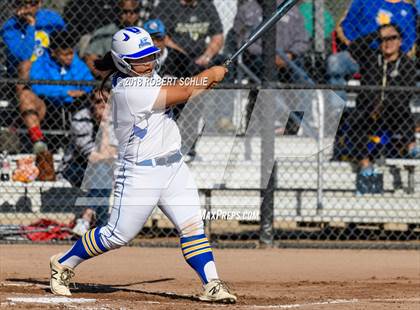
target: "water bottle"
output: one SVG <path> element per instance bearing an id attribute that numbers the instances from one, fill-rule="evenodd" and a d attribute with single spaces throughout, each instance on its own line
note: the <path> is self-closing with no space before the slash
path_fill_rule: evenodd
<path id="1" fill-rule="evenodd" d="M 10 163 L 7 151 L 4 151 L 2 155 L 1 172 L 0 179 L 5 182 L 10 180 Z"/>

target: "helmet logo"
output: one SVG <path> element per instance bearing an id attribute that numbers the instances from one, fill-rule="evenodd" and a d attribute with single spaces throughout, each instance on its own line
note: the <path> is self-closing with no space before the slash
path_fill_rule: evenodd
<path id="1" fill-rule="evenodd" d="M 126 30 L 133 33 L 137 34 L 141 32 L 141 30 L 137 27 L 128 27 L 123 30 Z"/>
<path id="2" fill-rule="evenodd" d="M 150 29 L 155 30 L 159 29 L 158 28 L 158 26 L 156 22 L 152 22 L 150 25 Z"/>
<path id="3" fill-rule="evenodd" d="M 126 34 L 126 33 L 122 33 L 124 34 L 124 38 L 123 41 L 128 41 L 130 39 L 129 35 Z"/>
<path id="4" fill-rule="evenodd" d="M 147 38 L 141 38 L 139 46 L 141 48 L 152 45 L 148 40 Z"/>

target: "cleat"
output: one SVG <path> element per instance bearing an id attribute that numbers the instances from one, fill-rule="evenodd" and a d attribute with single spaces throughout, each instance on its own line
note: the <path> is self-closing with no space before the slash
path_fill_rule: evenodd
<path id="1" fill-rule="evenodd" d="M 216 279 L 212 280 L 204 286 L 204 293 L 198 298 L 202 301 L 232 304 L 236 302 L 237 298 L 237 297 L 229 292 L 229 288 L 227 286 L 223 281 Z"/>
<path id="2" fill-rule="evenodd" d="M 50 270 L 51 268 L 50 286 L 51 292 L 56 295 L 71 296 L 71 293 L 69 289 L 70 279 L 75 275 L 74 270 L 70 268 L 60 264 L 57 259 L 63 254 L 61 253 L 56 255 L 55 255 L 50 258 Z"/>

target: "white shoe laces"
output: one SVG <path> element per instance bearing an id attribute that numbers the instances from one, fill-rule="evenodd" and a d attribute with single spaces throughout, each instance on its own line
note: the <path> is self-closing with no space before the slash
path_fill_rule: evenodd
<path id="1" fill-rule="evenodd" d="M 220 280 L 212 280 L 217 283 L 216 285 L 211 288 L 209 292 L 213 293 L 214 294 L 220 291 L 221 290 L 225 291 L 229 293 L 230 293 L 230 289 L 226 283 L 224 281 Z"/>

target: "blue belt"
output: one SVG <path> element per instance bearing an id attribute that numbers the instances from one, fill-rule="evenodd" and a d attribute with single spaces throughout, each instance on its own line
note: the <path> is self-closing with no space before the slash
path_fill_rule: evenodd
<path id="1" fill-rule="evenodd" d="M 152 159 L 144 160 L 140 162 L 136 162 L 135 164 L 139 166 L 165 166 L 174 163 L 178 162 L 182 159 L 182 155 L 180 151 L 178 151 L 175 153 L 164 157 L 160 157 Z"/>

